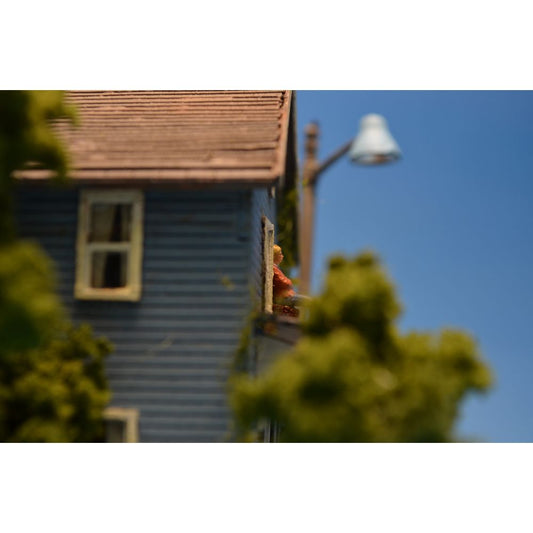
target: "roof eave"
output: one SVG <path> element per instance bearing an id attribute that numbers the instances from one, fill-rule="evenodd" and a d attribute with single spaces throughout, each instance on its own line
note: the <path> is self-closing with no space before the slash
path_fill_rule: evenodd
<path id="1" fill-rule="evenodd" d="M 284 92 L 284 99 L 280 111 L 280 119 L 281 129 L 279 141 L 278 156 L 272 171 L 278 180 L 284 175 L 286 158 L 287 156 L 289 127 L 292 97 L 292 91 L 288 90 Z"/>
<path id="2" fill-rule="evenodd" d="M 125 170 L 121 173 L 114 170 L 87 171 L 73 170 L 68 175 L 71 184 L 75 186 L 96 186 L 100 187 L 117 186 L 137 187 L 156 186 L 168 186 L 184 188 L 204 188 L 214 186 L 241 187 L 245 188 L 266 187 L 274 186 L 279 181 L 279 176 L 274 176 L 269 172 L 258 172 L 250 177 L 250 173 L 240 176 L 223 177 L 215 175 L 193 176 L 185 174 L 175 175 L 159 171 L 148 172 L 144 170 Z M 16 181 L 23 184 L 52 183 L 56 178 L 56 174 L 49 170 L 34 169 L 16 171 L 12 174 Z"/>

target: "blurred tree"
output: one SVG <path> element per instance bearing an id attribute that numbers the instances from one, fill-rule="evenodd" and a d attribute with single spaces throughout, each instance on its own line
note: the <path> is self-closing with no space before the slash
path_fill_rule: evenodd
<path id="1" fill-rule="evenodd" d="M 445 330 L 436 335 L 425 333 L 400 334 L 394 324 L 401 311 L 394 288 L 383 271 L 376 256 L 371 253 L 363 253 L 352 260 L 341 257 L 331 258 L 324 293 L 311 301 L 308 320 L 303 324 L 304 336 L 291 351 L 279 357 L 264 374 L 255 379 L 242 375 L 234 377 L 230 399 L 235 413 L 237 426 L 244 434 L 254 428 L 261 419 L 275 420 L 281 427 L 280 440 L 292 442 L 446 442 L 454 439 L 453 426 L 458 414 L 458 406 L 469 391 L 486 391 L 491 381 L 489 369 L 482 361 L 475 343 L 470 336 L 461 331 Z"/>
<path id="2" fill-rule="evenodd" d="M 56 172 L 58 180 L 65 180 L 68 166 L 68 158 L 63 146 L 51 128 L 51 120 L 61 118 L 76 120 L 75 108 L 65 105 L 61 91 L 0 91 L 0 243 L 11 241 L 15 238 L 12 211 L 12 197 L 11 193 L 13 185 L 12 172 L 28 164 L 38 165 Z"/>
<path id="3" fill-rule="evenodd" d="M 104 373 L 103 359 L 112 349 L 107 341 L 93 337 L 89 326 L 73 327 L 69 322 L 62 306 L 54 291 L 55 285 L 52 263 L 37 245 L 17 240 L 12 209 L 13 172 L 27 164 L 35 164 L 55 171 L 59 180 L 65 180 L 68 163 L 63 147 L 51 129 L 50 120 L 58 118 L 75 119 L 75 111 L 64 104 L 62 93 L 57 91 L 1 91 L 0 96 L 0 441 L 89 441 L 102 437 L 102 411 L 109 399 L 109 393 Z"/>

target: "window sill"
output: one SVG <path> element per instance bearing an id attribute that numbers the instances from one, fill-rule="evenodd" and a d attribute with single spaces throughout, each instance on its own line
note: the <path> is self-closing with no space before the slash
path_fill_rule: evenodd
<path id="1" fill-rule="evenodd" d="M 75 298 L 79 300 L 90 300 L 113 301 L 140 301 L 141 297 L 141 292 L 140 288 L 134 287 L 129 287 L 114 289 L 97 289 L 76 287 L 74 293 Z"/>

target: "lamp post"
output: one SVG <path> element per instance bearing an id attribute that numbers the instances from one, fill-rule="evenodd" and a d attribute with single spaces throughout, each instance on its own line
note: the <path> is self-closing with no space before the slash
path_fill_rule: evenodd
<path id="1" fill-rule="evenodd" d="M 381 115 L 369 114 L 362 118 L 357 136 L 335 151 L 322 162 L 318 162 L 317 155 L 319 128 L 318 124 L 312 123 L 307 126 L 305 132 L 305 156 L 302 173 L 302 183 L 303 205 L 300 227 L 300 293 L 309 295 L 311 269 L 313 232 L 314 228 L 315 190 L 317 183 L 323 172 L 344 155 L 349 152 L 353 162 L 365 165 L 377 165 L 399 160 L 401 153 L 398 145 L 390 133 L 385 120 Z"/>

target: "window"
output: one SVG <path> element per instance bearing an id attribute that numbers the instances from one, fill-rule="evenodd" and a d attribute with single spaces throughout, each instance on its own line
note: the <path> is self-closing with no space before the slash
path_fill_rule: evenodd
<path id="1" fill-rule="evenodd" d="M 140 299 L 141 285 L 143 194 L 137 190 L 94 190 L 81 192 L 78 226 L 75 297 L 79 299 L 122 300 L 136 301 Z"/>
<path id="2" fill-rule="evenodd" d="M 105 441 L 114 443 L 121 442 L 138 442 L 138 422 L 139 414 L 137 409 L 129 408 L 107 407 L 104 412 L 105 432 Z"/>
<path id="3" fill-rule="evenodd" d="M 273 311 L 272 305 L 273 301 L 273 257 L 274 235 L 274 225 L 264 216 L 262 220 L 263 228 L 263 281 L 263 300 L 262 304 L 263 312 L 268 313 L 272 313 Z"/>
<path id="4" fill-rule="evenodd" d="M 279 427 L 277 423 L 267 419 L 264 419 L 259 422 L 258 427 L 257 442 L 266 443 L 274 443 L 279 442 Z"/>

